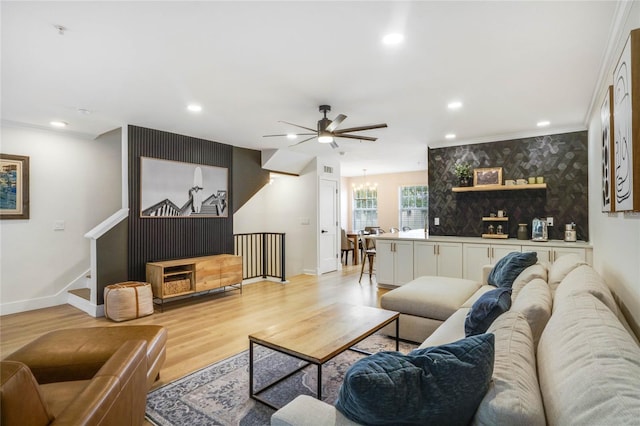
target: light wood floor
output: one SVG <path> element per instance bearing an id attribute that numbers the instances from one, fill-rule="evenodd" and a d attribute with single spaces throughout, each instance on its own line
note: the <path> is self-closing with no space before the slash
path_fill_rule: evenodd
<path id="1" fill-rule="evenodd" d="M 379 306 L 379 298 L 386 290 L 377 288 L 374 277 L 371 285 L 367 275 L 363 275 L 362 284 L 358 283 L 360 269 L 359 265 L 346 267 L 340 272 L 329 273 L 319 277 L 306 275 L 291 277 L 287 284 L 265 281 L 244 286 L 242 295 L 238 290 L 219 295 L 195 297 L 183 302 L 165 305 L 164 312 L 157 311 L 151 316 L 120 323 L 115 323 L 104 318 L 93 318 L 69 305 L 64 305 L 0 317 L 0 359 L 44 333 L 61 328 L 150 324 L 164 325 L 168 330 L 167 358 L 155 388 L 222 359 L 248 349 L 248 335 L 282 320 L 299 317 L 311 309 L 337 302 L 371 306 Z"/>

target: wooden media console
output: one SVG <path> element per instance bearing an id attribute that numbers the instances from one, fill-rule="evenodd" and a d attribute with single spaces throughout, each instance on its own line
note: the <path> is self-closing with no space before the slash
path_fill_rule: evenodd
<path id="1" fill-rule="evenodd" d="M 151 284 L 154 298 L 162 304 L 165 300 L 228 287 L 232 287 L 241 291 L 243 275 L 242 264 L 242 257 L 228 254 L 214 255 L 146 263 L 146 280 Z"/>

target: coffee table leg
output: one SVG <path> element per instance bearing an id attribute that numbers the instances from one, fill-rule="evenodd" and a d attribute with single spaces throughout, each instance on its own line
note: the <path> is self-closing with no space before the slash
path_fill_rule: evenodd
<path id="1" fill-rule="evenodd" d="M 253 341 L 250 341 L 249 358 L 250 356 L 249 371 L 249 389 L 250 397 L 254 397 L 253 388 L 253 353 L 254 345 Z"/>
<path id="2" fill-rule="evenodd" d="M 399 351 L 399 317 L 395 319 L 396 331 L 396 351 Z"/>
<path id="3" fill-rule="evenodd" d="M 318 363 L 317 385 L 317 398 L 318 400 L 322 400 L 322 365 Z"/>

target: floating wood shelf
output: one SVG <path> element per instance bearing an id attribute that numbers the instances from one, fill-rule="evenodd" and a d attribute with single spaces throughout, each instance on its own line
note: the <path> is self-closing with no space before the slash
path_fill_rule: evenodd
<path id="1" fill-rule="evenodd" d="M 483 217 L 482 220 L 485 221 L 496 221 L 505 222 L 509 220 L 509 218 L 507 217 Z"/>
<path id="2" fill-rule="evenodd" d="M 508 239 L 508 234 L 482 234 L 482 238 L 493 239 Z"/>
<path id="3" fill-rule="evenodd" d="M 548 188 L 546 182 L 541 184 L 533 184 L 511 185 L 485 185 L 481 186 L 461 187 L 453 187 L 452 190 L 454 192 L 479 192 L 488 191 L 525 190 L 544 189 Z"/>

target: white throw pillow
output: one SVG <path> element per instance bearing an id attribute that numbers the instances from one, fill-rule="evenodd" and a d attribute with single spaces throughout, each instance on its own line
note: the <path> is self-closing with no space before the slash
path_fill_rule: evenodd
<path id="1" fill-rule="evenodd" d="M 565 277 L 557 288 L 554 297 L 554 304 L 560 304 L 571 295 L 578 294 L 591 294 L 605 304 L 614 314 L 618 315 L 619 309 L 611 292 L 604 280 L 600 276 L 593 268 L 587 265 L 580 265 L 573 270 Z"/>
<path id="2" fill-rule="evenodd" d="M 517 297 L 519 292 L 530 282 L 534 279 L 538 278 L 544 280 L 546 283 L 548 276 L 547 267 L 541 263 L 537 263 L 525 269 L 514 281 L 512 287 L 512 300 L 515 301 Z"/>
<path id="3" fill-rule="evenodd" d="M 528 322 L 522 313 L 509 311 L 498 317 L 486 332 L 495 334 L 495 357 L 493 374 L 489 389 L 476 411 L 472 425 L 545 425 L 545 414 L 537 378 L 535 354 L 533 339 Z"/>
<path id="4" fill-rule="evenodd" d="M 553 314 L 544 330 L 539 343 L 537 355 L 539 379 L 548 423 L 554 425 L 637 425 L 640 420 L 640 349 L 611 310 L 591 293 L 569 295 L 562 304 L 555 304 Z"/>
<path id="5" fill-rule="evenodd" d="M 550 289 L 546 281 L 537 277 L 527 284 L 520 292 L 511 307 L 511 311 L 520 312 L 525 316 L 530 326 L 534 341 L 534 348 L 537 348 L 538 342 L 543 331 L 552 313 L 552 297 Z"/>
<path id="6" fill-rule="evenodd" d="M 566 254 L 568 255 L 561 256 L 549 267 L 548 276 L 548 282 L 553 294 L 555 292 L 556 288 L 563 279 L 572 271 L 579 266 L 588 264 L 580 258 L 577 254 Z"/>

